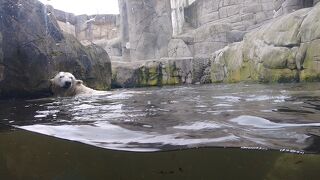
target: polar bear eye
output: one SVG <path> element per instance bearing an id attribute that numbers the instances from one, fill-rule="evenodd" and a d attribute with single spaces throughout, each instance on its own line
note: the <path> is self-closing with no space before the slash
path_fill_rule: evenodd
<path id="1" fill-rule="evenodd" d="M 58 78 L 63 78 L 65 76 L 61 76 Z"/>

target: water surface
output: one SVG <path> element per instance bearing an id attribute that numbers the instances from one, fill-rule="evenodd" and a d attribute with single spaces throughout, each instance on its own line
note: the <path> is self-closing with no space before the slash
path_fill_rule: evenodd
<path id="1" fill-rule="evenodd" d="M 0 102 L 0 123 L 11 125 L 26 130 L 64 139 L 71 140 L 104 148 L 131 151 L 156 151 L 200 147 L 239 147 L 245 149 L 272 149 L 300 153 L 310 152 L 317 153 L 320 148 L 320 84 L 315 83 L 311 84 L 260 85 L 256 84 L 207 85 L 193 86 L 131 89 L 113 91 L 112 95 L 69 98 L 58 98 L 34 100 L 4 101 Z"/>

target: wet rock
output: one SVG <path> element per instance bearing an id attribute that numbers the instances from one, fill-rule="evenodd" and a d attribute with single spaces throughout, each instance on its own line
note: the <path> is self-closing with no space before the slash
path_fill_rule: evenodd
<path id="1" fill-rule="evenodd" d="M 117 61 L 119 62 L 113 61 L 112 64 L 112 88 L 122 88 L 137 87 L 141 86 L 139 84 L 139 71 L 141 64 L 139 63 L 125 62 Z"/>
<path id="2" fill-rule="evenodd" d="M 306 45 L 305 57 L 303 61 L 303 70 L 301 71 L 301 75 L 300 77 L 301 81 L 305 81 L 309 82 L 320 81 L 320 40 L 318 39 L 306 44 L 305 47 Z"/>
<path id="3" fill-rule="evenodd" d="M 35 0 L 18 1 L 16 0 L 6 0 L 0 2 L 0 31 L 2 35 L 2 45 L 3 57 L 0 64 L 0 73 L 1 77 L 0 86 L 0 98 L 13 97 L 40 97 L 50 95 L 48 79 L 52 78 L 55 73 L 59 71 L 67 71 L 73 73 L 78 79 L 82 79 L 89 86 L 96 89 L 106 89 L 110 88 L 111 80 L 111 65 L 108 55 L 102 48 L 95 46 L 84 47 L 73 36 L 63 34 L 59 27 L 55 18 L 49 10 L 42 4 Z"/>
<path id="4" fill-rule="evenodd" d="M 113 62 L 112 69 L 112 83 L 113 87 L 117 88 L 122 87 L 134 87 L 157 86 L 167 85 L 190 84 L 193 82 L 193 58 L 164 58 L 159 60 L 142 61 L 134 62 Z"/>

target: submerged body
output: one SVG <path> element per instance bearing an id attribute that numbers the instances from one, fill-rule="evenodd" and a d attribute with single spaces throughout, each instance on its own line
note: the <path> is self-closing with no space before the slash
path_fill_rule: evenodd
<path id="1" fill-rule="evenodd" d="M 73 96 L 84 95 L 91 95 L 108 94 L 108 92 L 95 90 L 85 86 L 82 80 L 77 80 L 74 76 L 74 75 L 68 72 L 59 72 L 54 78 L 50 80 L 51 82 L 51 89 L 52 93 L 56 96 L 63 97 Z"/>

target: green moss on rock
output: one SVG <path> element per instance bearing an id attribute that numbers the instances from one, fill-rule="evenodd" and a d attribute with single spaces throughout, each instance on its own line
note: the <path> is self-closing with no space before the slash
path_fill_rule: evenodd
<path id="1" fill-rule="evenodd" d="M 268 83 L 272 83 L 276 82 L 281 83 L 295 82 L 299 81 L 299 73 L 297 70 L 285 69 L 271 69 L 263 68 L 261 72 L 260 73 L 260 81 L 263 82 Z"/>
<path id="2" fill-rule="evenodd" d="M 165 72 L 162 73 L 165 74 L 165 75 L 162 80 L 162 83 L 165 85 L 176 85 L 181 83 L 181 78 L 179 77 L 179 73 L 175 62 L 170 62 L 170 61 L 165 64 L 165 68 L 161 69 Z"/>
<path id="3" fill-rule="evenodd" d="M 320 81 L 320 40 L 316 40 L 314 41 L 313 41 L 308 45 L 306 54 L 305 59 L 303 65 L 303 70 L 301 71 L 300 80 L 303 82 L 311 82 Z"/>

